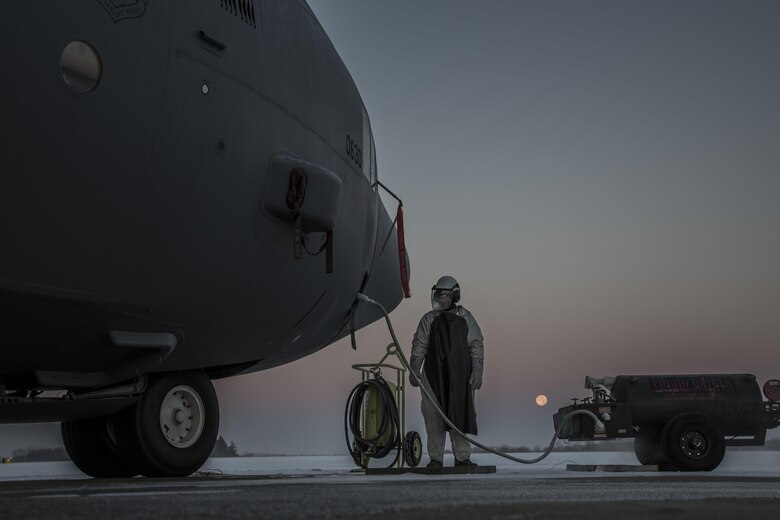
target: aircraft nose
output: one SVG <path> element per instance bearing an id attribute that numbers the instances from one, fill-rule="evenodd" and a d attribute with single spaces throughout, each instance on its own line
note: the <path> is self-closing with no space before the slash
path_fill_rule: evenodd
<path id="1" fill-rule="evenodd" d="M 400 206 L 396 219 L 391 219 L 382 203 L 380 207 L 377 231 L 377 244 L 368 281 L 363 291 L 366 296 L 380 303 L 390 312 L 397 307 L 408 293 L 408 283 L 410 271 L 409 256 L 403 241 L 403 212 Z M 358 328 L 381 318 L 381 314 L 373 306 L 359 306 L 356 315 L 356 321 Z"/>

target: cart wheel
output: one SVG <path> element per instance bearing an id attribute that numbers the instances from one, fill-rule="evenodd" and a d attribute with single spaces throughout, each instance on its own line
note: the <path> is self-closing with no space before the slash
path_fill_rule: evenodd
<path id="1" fill-rule="evenodd" d="M 406 434 L 404 444 L 404 460 L 409 467 L 417 467 L 422 459 L 422 445 L 421 438 L 418 432 L 414 431 L 411 431 Z"/>
<path id="2" fill-rule="evenodd" d="M 697 413 L 685 413 L 671 419 L 666 425 L 662 434 L 662 446 L 665 457 L 676 469 L 684 471 L 711 471 L 718 467 L 724 457 L 726 448 L 724 438 L 711 423 L 706 415 Z"/>
<path id="3" fill-rule="evenodd" d="M 352 446 L 350 450 L 350 454 L 353 460 L 357 466 L 363 469 L 367 469 L 368 466 L 366 457 L 361 453 L 357 446 L 356 442 L 353 440 Z"/>

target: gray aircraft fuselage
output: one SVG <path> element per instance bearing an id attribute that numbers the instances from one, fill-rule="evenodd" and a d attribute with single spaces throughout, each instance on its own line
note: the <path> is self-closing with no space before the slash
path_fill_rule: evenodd
<path id="1" fill-rule="evenodd" d="M 366 110 L 350 75 L 308 5 L 303 0 L 38 0 L 6 3 L 0 18 L 2 137 L 0 144 L 0 383 L 7 388 L 93 388 L 115 384 L 143 373 L 202 369 L 215 378 L 273 367 L 308 355 L 380 317 L 364 309 L 352 310 L 359 290 L 392 309 L 403 299 L 397 242 L 393 222 L 379 197 L 374 143 Z M 304 171 L 308 181 L 300 211 L 301 257 L 295 259 L 295 211 L 287 203 L 291 171 Z M 328 232 L 332 233 L 332 272 L 326 272 Z M 99 69 L 90 68 L 89 53 L 98 56 Z M 73 55 L 62 56 L 70 42 L 77 42 Z"/>

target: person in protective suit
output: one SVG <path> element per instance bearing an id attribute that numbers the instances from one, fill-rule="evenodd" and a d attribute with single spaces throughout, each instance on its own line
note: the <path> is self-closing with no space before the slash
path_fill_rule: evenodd
<path id="1" fill-rule="evenodd" d="M 460 299 L 460 286 L 452 276 L 442 276 L 433 287 L 431 299 L 433 309 L 421 318 L 412 343 L 410 367 L 422 380 L 426 381 L 448 419 L 464 433 L 477 434 L 476 415 L 474 405 L 474 391 L 481 387 L 484 361 L 483 337 L 480 328 L 469 311 L 457 304 Z M 428 467 L 442 467 L 446 431 L 450 429 L 438 414 L 429 400 L 423 395 L 421 407 L 427 433 L 427 447 L 430 460 Z M 462 436 L 450 430 L 450 439 L 457 466 L 477 466 L 470 460 L 471 446 Z M 410 378 L 412 386 L 418 386 L 414 378 Z"/>

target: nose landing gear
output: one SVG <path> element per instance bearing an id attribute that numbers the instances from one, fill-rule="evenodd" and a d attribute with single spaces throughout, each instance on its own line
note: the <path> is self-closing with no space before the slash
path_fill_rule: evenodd
<path id="1" fill-rule="evenodd" d="M 198 470 L 210 455 L 218 433 L 219 417 L 217 397 L 210 379 L 200 371 L 150 375 L 148 387 L 136 403 L 114 414 L 81 421 L 63 422 L 61 426 L 65 447 L 75 464 L 85 473 L 96 478 L 120 478 L 141 474 L 148 477 L 175 477 L 186 476 Z"/>

